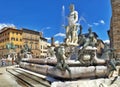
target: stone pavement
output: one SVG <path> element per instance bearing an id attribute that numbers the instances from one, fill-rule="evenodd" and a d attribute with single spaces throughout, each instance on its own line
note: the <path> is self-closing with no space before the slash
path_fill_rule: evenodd
<path id="1" fill-rule="evenodd" d="M 14 77 L 11 77 L 13 76 L 9 74 L 6 70 L 6 68 L 15 67 L 13 66 L 9 66 L 5 67 L 0 67 L 0 87 L 23 87 L 21 86 L 20 85 Z"/>

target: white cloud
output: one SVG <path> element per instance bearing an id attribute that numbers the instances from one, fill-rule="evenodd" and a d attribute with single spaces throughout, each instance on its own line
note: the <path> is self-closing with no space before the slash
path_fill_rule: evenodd
<path id="1" fill-rule="evenodd" d="M 65 34 L 63 33 L 58 33 L 54 35 L 55 37 L 60 36 L 61 37 L 65 37 Z"/>
<path id="2" fill-rule="evenodd" d="M 57 40 L 56 42 L 55 40 L 55 44 L 58 44 L 61 43 Z"/>
<path id="3" fill-rule="evenodd" d="M 96 26 L 98 26 L 100 24 L 105 24 L 104 20 L 101 20 L 97 22 L 92 23 Z"/>
<path id="4" fill-rule="evenodd" d="M 14 27 L 15 29 L 15 25 L 14 24 L 4 23 L 0 23 L 0 30 L 5 27 Z"/>
<path id="5" fill-rule="evenodd" d="M 51 29 L 51 27 L 43 27 L 43 29 L 42 27 L 40 31 L 43 32 L 45 30 Z"/>
<path id="6" fill-rule="evenodd" d="M 44 37 L 48 40 L 51 40 L 51 38 L 49 37 Z"/>
<path id="7" fill-rule="evenodd" d="M 60 42 L 58 39 L 57 41 L 56 39 L 55 44 L 62 44 L 64 42 Z"/>
<path id="8" fill-rule="evenodd" d="M 104 20 L 100 20 L 101 25 L 102 24 L 105 24 Z"/>
<path id="9" fill-rule="evenodd" d="M 51 29 L 51 27 L 47 27 L 44 29 Z"/>
<path id="10" fill-rule="evenodd" d="M 92 23 L 96 26 L 98 26 L 100 24 L 96 22 Z"/>
<path id="11" fill-rule="evenodd" d="M 88 24 L 88 27 L 92 27 L 94 25 Z"/>
<path id="12" fill-rule="evenodd" d="M 105 40 L 102 42 L 109 44 L 110 44 L 110 40 Z"/>

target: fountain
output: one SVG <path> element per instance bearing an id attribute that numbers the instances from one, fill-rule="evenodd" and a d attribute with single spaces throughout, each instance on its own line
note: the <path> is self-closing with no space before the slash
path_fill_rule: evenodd
<path id="1" fill-rule="evenodd" d="M 74 6 L 72 3 L 70 6 L 70 13 L 68 17 L 68 24 L 69 25 L 65 26 L 66 32 L 66 37 L 64 41 L 65 42 L 59 45 L 61 46 L 56 47 L 52 47 L 50 48 L 50 52 L 51 56 L 47 58 L 43 59 L 37 59 L 33 58 L 29 59 L 22 59 L 21 64 L 20 62 L 20 67 L 26 69 L 42 74 L 58 80 L 72 80 L 79 79 L 92 78 L 96 78 L 109 77 L 109 75 L 116 69 L 115 65 L 118 63 L 113 62 L 114 57 L 108 60 L 109 59 L 101 59 L 97 57 L 97 52 L 96 54 L 97 49 L 96 45 L 97 41 L 95 38 L 95 36 L 91 28 L 88 29 L 88 33 L 86 34 L 82 34 L 82 27 L 81 25 L 77 23 L 78 19 L 78 12 L 74 10 Z M 80 30 L 80 31 L 79 38 L 77 32 L 79 28 Z M 112 54 L 113 52 L 114 51 L 109 52 Z"/>

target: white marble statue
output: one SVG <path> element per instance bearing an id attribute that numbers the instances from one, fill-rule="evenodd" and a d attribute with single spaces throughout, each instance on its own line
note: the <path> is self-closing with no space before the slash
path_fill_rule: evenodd
<path id="1" fill-rule="evenodd" d="M 77 35 L 78 27 L 80 25 L 77 24 L 78 18 L 78 12 L 74 10 L 74 6 L 72 3 L 70 6 L 70 13 L 68 17 L 68 26 L 66 26 L 66 44 L 70 43 L 74 43 L 77 44 L 78 38 L 78 33 Z"/>
<path id="2" fill-rule="evenodd" d="M 70 26 L 74 26 L 78 20 L 78 12 L 74 10 L 74 5 L 72 3 L 70 6 L 70 13 L 68 17 L 68 22 Z"/>

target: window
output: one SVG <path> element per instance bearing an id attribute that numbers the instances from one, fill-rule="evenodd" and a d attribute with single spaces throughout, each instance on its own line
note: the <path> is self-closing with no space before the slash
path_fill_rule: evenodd
<path id="1" fill-rule="evenodd" d="M 16 38 L 16 41 L 18 41 L 18 38 Z"/>
<path id="2" fill-rule="evenodd" d="M 22 41 L 22 39 L 19 40 Z"/>
<path id="3" fill-rule="evenodd" d="M 11 40 L 14 41 L 15 41 L 15 38 L 12 37 Z"/>
<path id="4" fill-rule="evenodd" d="M 19 48 L 19 45 L 14 45 L 18 48 Z"/>
<path id="5" fill-rule="evenodd" d="M 22 48 L 22 45 L 20 45 L 20 48 Z"/>
<path id="6" fill-rule="evenodd" d="M 29 42 L 27 41 L 23 42 L 27 44 Z"/>
<path id="7" fill-rule="evenodd" d="M 41 48 L 42 50 L 42 46 L 41 44 Z"/>

